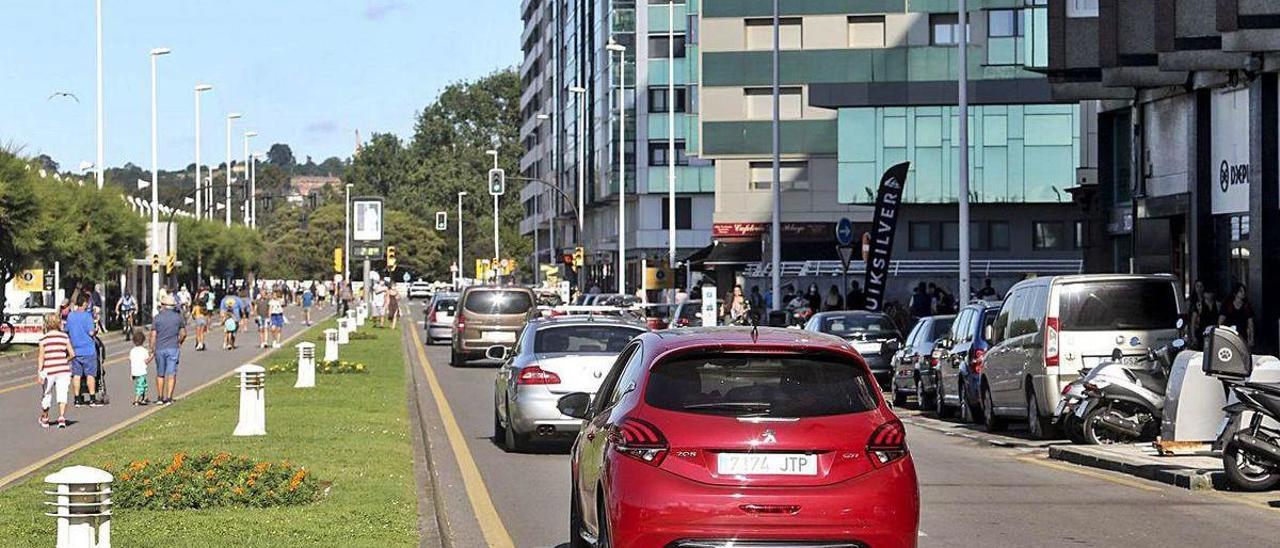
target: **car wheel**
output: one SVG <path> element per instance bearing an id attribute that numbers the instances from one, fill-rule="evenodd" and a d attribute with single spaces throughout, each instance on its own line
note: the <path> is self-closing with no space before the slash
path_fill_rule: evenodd
<path id="1" fill-rule="evenodd" d="M 996 415 L 995 408 L 991 392 L 989 387 L 983 385 L 982 390 L 983 423 L 987 430 L 991 432 L 997 432 L 1003 430 L 1005 426 L 1004 420 Z"/>
<path id="2" fill-rule="evenodd" d="M 450 353 L 450 365 L 456 367 L 461 367 L 465 365 L 465 358 L 463 354 L 451 348 Z"/>
<path id="3" fill-rule="evenodd" d="M 892 403 L 895 408 L 903 408 L 907 403 L 907 396 L 901 392 L 897 384 L 896 377 L 895 378 L 891 381 Z"/>
<path id="4" fill-rule="evenodd" d="M 501 444 L 505 443 L 505 430 L 499 416 L 497 405 L 495 404 L 493 415 L 493 427 L 491 439 L 496 444 Z"/>
<path id="5" fill-rule="evenodd" d="M 917 409 L 923 412 L 932 407 L 932 400 L 929 399 L 922 382 L 920 376 L 915 376 L 915 392 L 917 404 Z"/>
<path id="6" fill-rule="evenodd" d="M 961 421 L 966 424 L 975 422 L 975 418 L 976 414 L 971 404 L 969 403 L 967 394 L 968 392 L 963 379 L 958 386 L 959 412 L 959 416 Z"/>
<path id="7" fill-rule="evenodd" d="M 944 395 L 944 388 L 943 383 L 937 382 L 935 385 L 935 392 L 933 396 L 934 404 L 934 409 L 937 416 L 944 419 L 952 416 L 951 408 L 946 405 Z"/>
<path id="8" fill-rule="evenodd" d="M 571 487 L 571 500 L 569 524 L 569 534 L 570 536 L 568 544 L 569 548 L 591 548 L 591 546 L 583 537 L 584 527 L 576 484 Z"/>
<path id="9" fill-rule="evenodd" d="M 1254 492 L 1273 490 L 1280 482 L 1280 474 L 1273 468 L 1254 462 L 1254 460 L 1243 453 L 1236 442 L 1232 440 L 1227 443 L 1223 452 L 1224 471 L 1230 485 L 1240 490 Z"/>
<path id="10" fill-rule="evenodd" d="M 1053 434 L 1053 430 L 1052 417 L 1043 417 L 1039 415 L 1038 397 L 1034 388 L 1028 390 L 1027 399 L 1027 419 L 1030 437 L 1035 440 L 1043 440 L 1051 438 Z"/>
<path id="11" fill-rule="evenodd" d="M 525 450 L 527 445 L 526 436 L 515 431 L 514 422 L 512 419 L 509 402 L 506 407 L 507 411 L 507 420 L 504 429 L 504 448 L 509 452 L 521 452 Z"/>

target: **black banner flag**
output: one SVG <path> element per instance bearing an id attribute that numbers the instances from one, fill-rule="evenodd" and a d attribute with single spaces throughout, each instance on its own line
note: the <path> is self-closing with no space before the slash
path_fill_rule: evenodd
<path id="1" fill-rule="evenodd" d="M 892 167 L 885 172 L 879 185 L 870 240 L 870 248 L 867 256 L 865 284 L 866 308 L 877 313 L 883 309 L 886 285 L 898 215 L 910 163 L 904 162 Z"/>

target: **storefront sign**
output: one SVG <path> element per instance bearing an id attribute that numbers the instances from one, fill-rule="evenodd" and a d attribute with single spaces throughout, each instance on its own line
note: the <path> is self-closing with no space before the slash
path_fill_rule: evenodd
<path id="1" fill-rule="evenodd" d="M 757 237 L 765 233 L 769 227 L 768 223 L 715 223 L 713 226 L 713 237 Z"/>
<path id="2" fill-rule="evenodd" d="M 891 256 L 899 209 L 910 163 L 905 162 L 894 166 L 885 172 L 880 183 L 875 208 L 864 288 L 867 300 L 866 308 L 871 311 L 878 312 L 882 310 Z"/>
<path id="3" fill-rule="evenodd" d="M 782 223 L 780 230 L 784 241 L 800 241 L 829 242 L 832 237 L 832 227 L 831 223 L 815 222 L 794 222 L 790 223 Z M 713 236 L 717 238 L 759 238 L 770 232 L 770 223 L 759 223 L 749 222 L 733 223 L 727 222 L 713 224 Z M 854 223 L 855 231 L 859 227 Z"/>
<path id="4" fill-rule="evenodd" d="M 1213 214 L 1224 214 L 1249 212 L 1250 140 L 1249 93 L 1248 87 L 1214 92 L 1211 99 L 1211 181 L 1210 190 L 1212 194 L 1211 209 Z"/>

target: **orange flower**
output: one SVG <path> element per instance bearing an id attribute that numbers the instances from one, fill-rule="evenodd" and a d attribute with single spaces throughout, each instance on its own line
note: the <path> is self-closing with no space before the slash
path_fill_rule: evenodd
<path id="1" fill-rule="evenodd" d="M 215 475 L 215 471 L 211 469 L 208 470 L 207 469 L 205 473 L 205 477 L 208 481 L 209 480 L 213 479 Z"/>
<path id="2" fill-rule="evenodd" d="M 127 473 L 125 473 L 121 475 L 120 479 L 123 481 L 128 481 L 132 479 L 132 475 Z"/>
<path id="3" fill-rule="evenodd" d="M 271 466 L 271 462 L 261 462 L 256 464 L 253 471 L 260 474 L 266 470 Z"/>
<path id="4" fill-rule="evenodd" d="M 305 478 L 307 473 L 305 469 L 300 469 L 291 479 L 288 487 L 290 491 L 295 491 Z"/>
<path id="5" fill-rule="evenodd" d="M 153 490 L 149 489 L 148 489 L 143 492 L 144 497 L 149 497 L 153 496 L 154 492 Z"/>
<path id="6" fill-rule="evenodd" d="M 244 489 L 240 487 L 235 487 L 234 489 L 233 487 L 233 492 L 238 495 L 240 495 L 244 493 Z"/>
<path id="7" fill-rule="evenodd" d="M 228 452 L 219 452 L 212 461 L 212 463 L 215 467 L 223 464 L 230 460 L 231 456 Z"/>
<path id="8" fill-rule="evenodd" d="M 172 473 L 178 470 L 182 465 L 184 461 L 185 457 L 185 453 L 179 452 L 174 455 L 171 465 L 166 469 L 166 473 Z"/>
<path id="9" fill-rule="evenodd" d="M 256 480 L 251 478 L 247 482 L 247 486 L 252 487 L 256 486 Z"/>

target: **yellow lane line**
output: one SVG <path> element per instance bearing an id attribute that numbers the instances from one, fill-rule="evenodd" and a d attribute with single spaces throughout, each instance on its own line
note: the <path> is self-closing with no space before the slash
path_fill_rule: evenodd
<path id="1" fill-rule="evenodd" d="M 4 489 L 10 484 L 45 466 L 141 420 L 165 408 L 158 406 L 152 406 L 139 413 L 63 449 L 39 461 L 25 467 L 0 479 L 0 489 Z M 179 394 L 179 399 L 185 398 L 210 386 L 222 381 L 235 374 L 233 369 L 202 384 Z M 254 363 L 265 357 L 277 349 L 267 349 L 244 363 Z M 305 333 L 308 329 L 303 329 L 282 341 L 282 345 L 295 339 Z"/>
<path id="2" fill-rule="evenodd" d="M 422 341 L 413 326 L 409 323 L 409 328 L 421 367 L 426 377 L 441 418 L 454 455 L 458 463 L 471 507 L 480 525 L 482 533 L 488 546 L 502 548 L 515 546 L 493 503 L 478 467 L 466 444 L 466 439 L 461 430 L 427 358 Z"/>
<path id="3" fill-rule="evenodd" d="M 1040 459 L 1028 457 L 1018 457 L 1016 460 L 1041 466 L 1053 469 L 1082 475 L 1116 484 L 1150 492 L 1159 492 L 1163 489 L 1137 481 L 1132 481 L 1101 472 L 1096 472 L 1087 468 L 1078 466 L 1061 464 Z"/>

